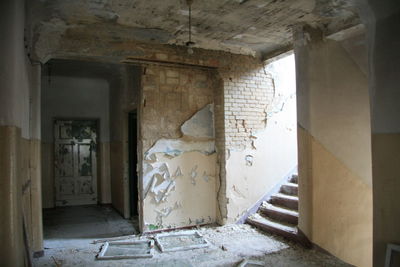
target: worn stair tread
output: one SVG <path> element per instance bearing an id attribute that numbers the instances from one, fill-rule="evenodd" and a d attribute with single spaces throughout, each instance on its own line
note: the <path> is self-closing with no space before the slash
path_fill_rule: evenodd
<path id="1" fill-rule="evenodd" d="M 260 210 L 265 209 L 267 209 L 275 211 L 286 214 L 293 216 L 298 217 L 299 213 L 295 210 L 293 210 L 286 208 L 275 205 L 265 202 L 260 206 Z"/>
<path id="2" fill-rule="evenodd" d="M 297 226 L 293 225 L 286 224 L 279 222 L 273 220 L 262 216 L 257 213 L 248 218 L 248 222 L 251 224 L 258 226 L 265 227 L 266 229 L 277 230 L 277 232 L 285 234 L 285 233 L 294 235 L 295 237 L 297 234 Z"/>
<path id="3" fill-rule="evenodd" d="M 298 174 L 293 174 L 291 178 L 290 177 L 290 182 L 293 183 L 298 184 Z"/>
<path id="4" fill-rule="evenodd" d="M 279 193 L 276 194 L 271 196 L 271 198 L 267 201 L 271 204 L 283 207 L 294 210 L 298 210 L 298 197 L 296 196 Z"/>
<path id="5" fill-rule="evenodd" d="M 293 183 L 284 183 L 280 188 L 279 192 L 284 194 L 296 196 L 298 195 L 298 185 Z"/>
<path id="6" fill-rule="evenodd" d="M 270 198 L 280 198 L 294 201 L 298 201 L 298 196 L 289 195 L 281 193 L 277 193 L 275 194 Z"/>
<path id="7" fill-rule="evenodd" d="M 284 185 L 292 187 L 294 187 L 298 188 L 298 184 L 296 183 L 288 182 L 284 184 L 282 185 Z"/>

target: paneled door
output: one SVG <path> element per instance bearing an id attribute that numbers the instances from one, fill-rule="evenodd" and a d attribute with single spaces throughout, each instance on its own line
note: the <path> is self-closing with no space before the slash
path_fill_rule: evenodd
<path id="1" fill-rule="evenodd" d="M 96 120 L 56 120 L 54 126 L 55 147 L 54 158 L 55 189 L 56 199 L 56 206 L 65 206 L 78 205 L 97 204 L 97 162 L 96 158 L 97 142 L 97 124 Z"/>

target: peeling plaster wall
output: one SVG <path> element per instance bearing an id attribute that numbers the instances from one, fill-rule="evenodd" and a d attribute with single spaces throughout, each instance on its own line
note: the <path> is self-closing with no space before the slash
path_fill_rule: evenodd
<path id="1" fill-rule="evenodd" d="M 193 39 L 195 46 L 206 49 L 221 50 L 244 54 L 264 54 L 287 48 L 292 44 L 291 31 L 291 26 L 297 23 L 323 24 L 327 32 L 334 32 L 352 25 L 358 21 L 352 1 L 304 0 L 271 1 L 259 0 L 246 1 L 232 0 L 222 1 L 194 1 L 192 7 L 192 21 Z M 33 20 L 32 25 L 36 51 L 40 57 L 45 56 L 58 46 L 63 46 L 63 38 L 70 36 L 77 39 L 76 33 L 83 31 L 96 37 L 92 41 L 104 40 L 106 36 L 111 37 L 112 42 L 125 43 L 133 40 L 151 43 L 165 43 L 183 46 L 187 40 L 188 32 L 187 24 L 188 20 L 188 9 L 186 1 L 169 0 L 157 1 L 130 1 L 124 0 L 102 1 L 80 1 L 44 0 L 31 3 Z M 111 45 L 106 45 L 106 50 Z"/>
<path id="2" fill-rule="evenodd" d="M 314 243 L 345 261 L 357 266 L 372 266 L 372 185 L 371 140 L 370 107 L 368 96 L 368 79 L 359 64 L 367 60 L 353 60 L 358 56 L 366 57 L 366 45 L 362 43 L 362 52 L 349 56 L 349 43 L 344 42 L 346 49 L 341 42 L 323 38 L 319 30 L 307 27 L 295 30 L 295 46 L 297 79 L 299 160 L 299 227 L 308 237 Z"/>
<path id="3" fill-rule="evenodd" d="M 143 69 L 140 120 L 140 135 L 142 156 L 143 160 L 141 169 L 142 191 L 141 195 L 143 220 L 143 231 L 189 226 L 215 222 L 217 214 L 217 170 L 214 133 L 213 110 L 214 91 L 217 85 L 214 71 L 194 68 L 179 68 L 160 66 L 148 66 Z"/>
<path id="4" fill-rule="evenodd" d="M 103 79 L 74 77 L 72 76 L 48 76 L 48 72 L 46 68 L 42 80 L 42 164 L 43 174 L 42 178 L 43 196 L 43 208 L 54 208 L 55 202 L 53 163 L 54 135 L 53 131 L 55 118 L 79 119 L 86 118 L 99 120 L 99 142 L 98 165 L 103 167 L 99 171 L 98 176 L 98 180 L 99 193 L 98 198 L 100 203 L 111 203 L 110 176 L 109 169 L 106 167 L 110 165 L 109 158 L 109 143 L 110 139 L 109 112 L 109 83 Z"/>
<path id="5" fill-rule="evenodd" d="M 221 198 L 220 204 L 224 223 L 232 223 L 237 221 L 258 201 L 267 193 L 287 174 L 297 165 L 295 129 L 295 98 L 290 99 L 291 95 L 295 94 L 295 88 L 290 88 L 288 93 L 281 88 L 275 88 L 272 76 L 263 64 L 246 64 L 236 66 L 228 72 L 220 71 L 224 81 L 225 150 L 226 156 L 225 176 L 222 183 L 226 191 L 225 198 Z M 289 105 L 282 109 L 285 104 Z"/>

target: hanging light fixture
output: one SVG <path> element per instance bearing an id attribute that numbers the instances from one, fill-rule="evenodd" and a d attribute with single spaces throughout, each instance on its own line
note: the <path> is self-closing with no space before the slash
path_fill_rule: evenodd
<path id="1" fill-rule="evenodd" d="M 187 50 L 188 54 L 193 54 L 193 47 L 195 43 L 191 41 L 191 6 L 193 2 L 193 0 L 186 0 L 187 6 L 188 4 L 189 12 L 189 39 L 187 43 L 186 41 Z"/>

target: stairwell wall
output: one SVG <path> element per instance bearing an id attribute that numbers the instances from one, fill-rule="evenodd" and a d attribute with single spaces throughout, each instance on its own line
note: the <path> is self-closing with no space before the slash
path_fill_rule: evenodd
<path id="1" fill-rule="evenodd" d="M 359 56 L 366 57 L 365 37 L 361 34 L 358 42 L 352 42 L 353 46 L 361 45 L 355 49 L 365 52 L 354 54 L 345 40 L 335 40 L 324 38 L 320 31 L 306 26 L 298 29 L 295 34 L 295 46 L 297 77 L 299 164 L 299 227 L 311 241 L 341 259 L 357 266 L 372 266 L 372 181 L 370 112 L 367 75 L 359 65 L 367 61 Z"/>

